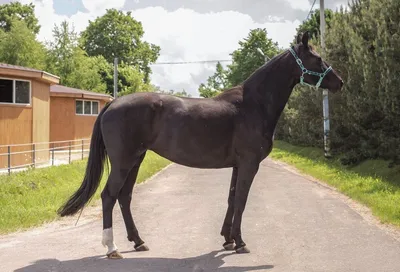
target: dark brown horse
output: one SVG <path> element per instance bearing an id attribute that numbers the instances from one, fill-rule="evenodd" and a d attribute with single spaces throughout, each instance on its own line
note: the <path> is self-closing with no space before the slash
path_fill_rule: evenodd
<path id="1" fill-rule="evenodd" d="M 228 206 L 220 234 L 225 238 L 224 248 L 240 253 L 249 252 L 242 237 L 241 228 L 242 217 L 251 185 L 261 163 L 272 151 L 274 129 L 295 85 L 299 83 L 322 87 L 335 92 L 341 89 L 343 82 L 339 75 L 316 53 L 308 43 L 308 32 L 298 39 L 297 45 L 275 57 L 257 70 L 241 85 L 225 91 L 213 98 L 206 99 L 194 98 L 184 98 L 154 93 L 137 93 L 117 98 L 102 109 L 94 125 L 87 167 L 82 185 L 59 211 L 60 216 L 73 215 L 83 208 L 97 190 L 103 171 L 104 162 L 108 154 L 111 165 L 111 171 L 102 194 L 103 222 L 103 245 L 108 246 L 107 256 L 111 258 L 121 257 L 113 240 L 112 223 L 112 212 L 117 199 L 120 205 L 129 240 L 134 242 L 136 251 L 149 250 L 140 237 L 133 220 L 130 208 L 132 192 L 139 169 L 147 150 L 151 150 L 175 163 L 196 168 L 233 168 L 229 191 Z"/>

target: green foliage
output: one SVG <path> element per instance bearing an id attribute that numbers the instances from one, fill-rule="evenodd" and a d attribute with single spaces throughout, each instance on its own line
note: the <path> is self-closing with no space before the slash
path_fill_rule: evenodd
<path id="1" fill-rule="evenodd" d="M 341 192 L 355 200 L 360 202 L 370 208 L 373 214 L 379 218 L 382 223 L 390 223 L 400 227 L 400 207 L 398 204 L 400 201 L 400 166 L 388 168 L 388 162 L 381 160 L 367 160 L 356 166 L 343 166 L 337 158 L 329 161 L 324 158 L 323 150 L 318 148 L 294 146 L 281 141 L 276 141 L 272 152 L 270 156 L 274 159 L 288 163 L 294 166 L 301 172 L 311 176 L 336 188 Z"/>
<path id="2" fill-rule="evenodd" d="M 204 83 L 200 84 L 198 91 L 199 91 L 201 97 L 207 98 L 212 97 L 216 95 L 222 91 L 230 86 L 228 80 L 227 75 L 228 77 L 228 70 L 224 70 L 224 69 L 219 61 L 216 65 L 216 71 L 214 75 L 210 76 L 207 80 L 207 85 L 203 84 Z"/>
<path id="3" fill-rule="evenodd" d="M 39 69 L 45 68 L 45 60 L 46 54 L 44 46 L 40 42 L 36 40 L 35 34 L 31 31 L 23 21 L 17 20 L 11 20 L 11 25 L 10 30 L 6 32 L 0 29 L 0 62 L 34 68 Z"/>
<path id="4" fill-rule="evenodd" d="M 157 60 L 160 50 L 159 46 L 142 41 L 142 37 L 144 32 L 141 22 L 137 21 L 131 16 L 131 12 L 124 13 L 115 9 L 108 9 L 104 15 L 95 19 L 94 21 L 89 21 L 89 25 L 82 33 L 80 42 L 83 49 L 87 52 L 89 56 L 103 56 L 109 63 L 113 63 L 116 56 L 121 62 L 138 67 L 140 72 L 144 73 L 143 81 L 148 84 L 151 71 L 149 65 Z"/>
<path id="5" fill-rule="evenodd" d="M 367 159 L 380 158 L 400 162 L 400 94 L 398 90 L 400 83 L 399 72 L 400 51 L 397 46 L 400 41 L 400 16 L 398 12 L 400 3 L 394 0 L 357 0 L 349 5 L 349 13 L 341 9 L 335 13 L 326 32 L 326 50 L 322 54 L 341 75 L 345 81 L 345 85 L 341 93 L 330 95 L 331 131 L 331 139 L 333 152 L 344 154 L 341 161 L 345 164 L 355 164 Z M 323 128 L 321 91 L 316 91 L 303 87 L 296 87 L 279 122 L 277 137 L 297 144 L 322 147 L 323 143 Z M 314 46 L 320 43 L 318 39 L 313 41 Z M 318 45 L 317 47 L 317 51 L 322 52 Z"/>
<path id="6" fill-rule="evenodd" d="M 296 34 L 293 40 L 292 44 L 296 44 L 297 39 L 298 35 L 299 35 L 306 32 L 307 31 L 309 32 L 310 38 L 319 39 L 320 35 L 320 9 L 316 9 L 312 11 L 308 20 L 302 22 L 296 30 Z M 335 14 L 332 10 L 328 9 L 325 9 L 324 14 L 325 12 L 325 17 L 326 29 L 330 29 L 331 21 Z"/>
<path id="7" fill-rule="evenodd" d="M 228 65 L 229 72 L 227 77 L 230 84 L 233 86 L 240 84 L 251 75 L 254 71 L 265 63 L 265 59 L 257 50 L 258 47 L 267 57 L 271 58 L 280 52 L 279 51 L 278 44 L 272 41 L 272 39 L 268 38 L 266 29 L 257 28 L 250 30 L 249 34 L 243 41 L 239 41 L 239 48 L 231 54 L 233 61 L 231 65 Z"/>
<path id="8" fill-rule="evenodd" d="M 223 90 L 240 84 L 251 75 L 254 71 L 265 63 L 265 57 L 257 50 L 259 49 L 270 59 L 280 52 L 277 43 L 274 43 L 271 39 L 267 37 L 267 30 L 258 28 L 250 30 L 249 34 L 243 41 L 239 41 L 239 48 L 231 53 L 232 59 L 232 64 L 225 70 L 220 63 L 216 64 L 216 73 L 207 79 L 207 84 L 200 84 L 199 89 L 200 96 L 207 98 L 212 97 L 218 94 Z"/>
<path id="9" fill-rule="evenodd" d="M 184 89 L 181 92 L 177 92 L 171 89 L 172 90 L 167 91 L 163 90 L 158 86 L 151 85 L 151 91 L 154 92 L 158 93 L 165 94 L 173 95 L 181 97 L 192 97 L 191 95 L 187 93 Z"/>
<path id="10" fill-rule="evenodd" d="M 6 4 L 0 5 L 0 29 L 1 29 L 7 32 L 11 30 L 14 22 L 16 20 L 24 22 L 29 30 L 36 35 L 40 30 L 40 26 L 34 12 L 35 5 L 33 3 L 27 4 L 22 4 L 16 1 L 17 2 L 13 2 Z"/>
<path id="11" fill-rule="evenodd" d="M 9 175 L 0 175 L 0 234 L 4 234 L 15 231 L 21 230 L 40 225 L 58 218 L 56 211 L 64 202 L 68 197 L 72 195 L 81 184 L 86 166 L 87 160 L 85 159 L 80 161 L 74 161 L 70 164 L 30 170 Z M 138 173 L 137 183 L 143 182 L 169 164 L 171 162 L 153 152 L 148 151 Z M 105 171 L 99 187 L 94 196 L 90 205 L 96 204 L 107 178 L 107 171 Z"/>
<path id="12" fill-rule="evenodd" d="M 75 88 L 105 93 L 107 87 L 102 78 L 100 68 L 104 67 L 107 63 L 102 56 L 89 57 L 78 45 L 78 35 L 72 26 L 71 30 L 68 21 L 64 21 L 58 26 L 56 25 L 53 29 L 53 35 L 54 41 L 48 44 L 48 51 L 46 60 L 47 66 L 46 70 L 60 77 L 60 84 Z"/>

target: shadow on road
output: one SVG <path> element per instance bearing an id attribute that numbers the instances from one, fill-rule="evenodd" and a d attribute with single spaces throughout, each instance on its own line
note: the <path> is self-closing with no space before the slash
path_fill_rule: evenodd
<path id="1" fill-rule="evenodd" d="M 175 258 L 142 258 L 138 257 L 115 260 L 111 260 L 107 259 L 103 256 L 97 256 L 74 260 L 62 261 L 55 259 L 45 259 L 39 260 L 28 266 L 13 271 L 16 272 L 40 272 L 47 271 L 68 272 L 72 271 L 99 272 L 107 271 L 132 272 L 152 272 L 163 271 L 184 272 L 188 271 L 193 272 L 211 271 L 228 272 L 261 271 L 273 268 L 273 265 L 265 265 L 249 267 L 237 267 L 233 266 L 227 267 L 221 267 L 224 263 L 223 258 L 236 253 L 226 253 L 217 256 L 218 253 L 224 251 L 214 251 L 210 253 L 195 257 L 179 259 Z M 133 252 L 138 255 L 141 253 Z M 129 252 L 120 252 L 123 254 Z"/>

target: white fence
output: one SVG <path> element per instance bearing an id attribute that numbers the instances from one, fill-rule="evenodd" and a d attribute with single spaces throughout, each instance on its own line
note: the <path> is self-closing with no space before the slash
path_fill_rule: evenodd
<path id="1" fill-rule="evenodd" d="M 90 139 L 78 139 L 78 140 L 46 142 L 22 144 L 6 145 L 0 145 L 0 174 L 8 173 L 10 176 L 11 172 L 25 170 L 31 168 L 37 168 L 63 164 L 68 164 L 72 162 L 70 161 L 84 159 L 89 153 Z"/>

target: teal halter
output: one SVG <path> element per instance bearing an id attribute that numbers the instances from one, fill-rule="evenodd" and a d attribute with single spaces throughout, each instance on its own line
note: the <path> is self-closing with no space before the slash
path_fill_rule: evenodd
<path id="1" fill-rule="evenodd" d="M 332 70 L 332 67 L 330 65 L 323 73 L 313 72 L 315 71 L 310 71 L 304 67 L 300 58 L 296 55 L 295 51 L 291 48 L 289 48 L 290 51 L 296 60 L 297 63 L 300 67 L 302 71 L 302 76 L 301 74 L 300 81 L 301 85 L 308 85 L 306 86 L 314 87 L 314 86 L 305 82 L 304 81 L 304 74 L 308 74 L 316 76 L 319 76 L 319 80 L 315 86 L 317 88 L 319 87 L 323 79 L 327 74 L 328 72 Z"/>

